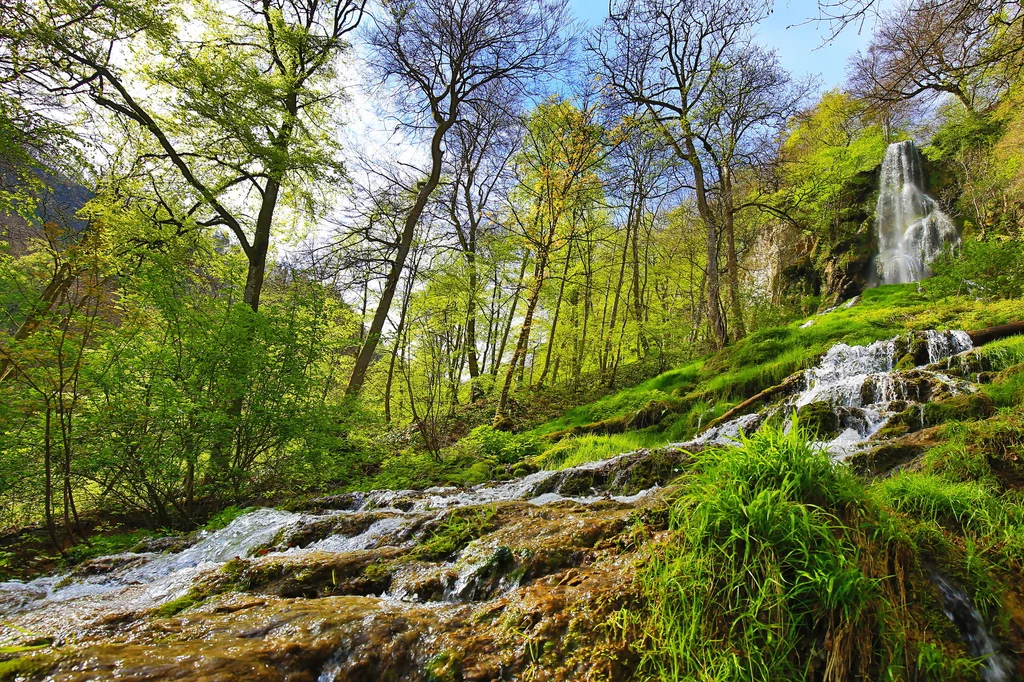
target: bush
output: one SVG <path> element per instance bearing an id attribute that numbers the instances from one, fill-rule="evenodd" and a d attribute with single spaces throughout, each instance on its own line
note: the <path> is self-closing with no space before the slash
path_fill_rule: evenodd
<path id="1" fill-rule="evenodd" d="M 467 454 L 474 454 L 481 457 L 491 458 L 502 464 L 513 464 L 529 457 L 537 455 L 540 451 L 540 444 L 536 437 L 529 434 L 515 434 L 497 430 L 489 425 L 483 425 L 473 429 L 466 437 L 459 441 L 457 448 Z"/>
<path id="2" fill-rule="evenodd" d="M 1019 298 L 1024 292 L 1024 243 L 1013 240 L 1000 241 L 994 240 L 979 241 L 967 240 L 958 250 L 950 251 L 940 257 L 930 265 L 935 275 L 922 283 L 923 290 L 933 296 L 971 295 L 989 298 Z"/>

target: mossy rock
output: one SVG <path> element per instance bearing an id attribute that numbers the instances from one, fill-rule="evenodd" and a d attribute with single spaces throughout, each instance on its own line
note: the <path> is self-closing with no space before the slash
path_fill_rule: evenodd
<path id="1" fill-rule="evenodd" d="M 810 433 L 815 434 L 819 440 L 831 440 L 838 436 L 841 429 L 840 420 L 833 405 L 826 401 L 809 403 L 799 410 L 798 417 L 800 425 Z"/>
<path id="2" fill-rule="evenodd" d="M 461 653 L 450 650 L 445 650 L 431 657 L 427 662 L 424 670 L 427 682 L 463 682 L 463 659 Z"/>
<path id="3" fill-rule="evenodd" d="M 902 468 L 939 442 L 939 428 L 932 427 L 880 444 L 869 450 L 857 453 L 849 458 L 848 463 L 852 470 L 859 475 L 870 477 L 886 475 L 898 468 Z"/>
<path id="4" fill-rule="evenodd" d="M 619 467 L 610 477 L 609 492 L 625 495 L 631 495 L 658 485 L 664 485 L 680 475 L 683 463 L 688 459 L 688 453 L 674 448 L 661 448 L 656 450 L 642 451 L 619 461 Z"/>
<path id="5" fill-rule="evenodd" d="M 896 362 L 895 369 L 903 371 L 914 369 L 916 365 L 914 354 L 906 353 Z"/>
<path id="6" fill-rule="evenodd" d="M 927 403 L 924 407 L 924 420 L 929 427 L 952 421 L 962 421 L 986 419 L 995 413 L 996 407 L 992 399 L 984 393 L 977 392 L 967 394 L 957 395 L 938 401 Z"/>

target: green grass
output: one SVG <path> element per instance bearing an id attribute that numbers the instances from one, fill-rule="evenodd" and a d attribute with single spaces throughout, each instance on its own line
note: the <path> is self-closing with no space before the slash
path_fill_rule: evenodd
<path id="1" fill-rule="evenodd" d="M 919 329 L 978 329 L 1024 318 L 1024 300 L 980 301 L 964 298 L 931 300 L 912 284 L 886 286 L 866 291 L 856 305 L 778 326 L 758 330 L 717 354 L 694 360 L 640 384 L 573 409 L 529 432 L 539 437 L 608 420 L 625 420 L 653 401 L 666 401 L 677 412 L 635 438 L 628 434 L 581 436 L 564 451 L 552 447 L 540 457 L 545 466 L 564 466 L 565 460 L 580 463 L 642 447 L 651 447 L 690 439 L 704 424 L 759 391 L 782 382 L 788 376 L 810 366 L 835 343 L 862 345 Z M 981 352 L 994 371 L 1007 371 L 1024 362 L 1024 338 L 1010 338 L 988 345 Z M 998 406 L 1014 405 L 1024 399 L 1024 372 L 1018 372 L 1013 382 L 986 389 Z M 814 321 L 808 328 L 800 329 L 808 318 Z"/>
<path id="2" fill-rule="evenodd" d="M 543 452 L 536 460 L 539 466 L 546 469 L 561 469 L 601 460 L 626 452 L 648 447 L 656 447 L 665 443 L 665 436 L 660 433 L 644 431 L 604 436 L 591 435 L 565 438 Z"/>
<path id="3" fill-rule="evenodd" d="M 733 448 L 697 453 L 692 472 L 683 480 L 684 492 L 672 505 L 669 537 L 650 546 L 636 576 L 647 609 L 622 615 L 637 637 L 644 673 L 658 680 L 791 680 L 822 679 L 823 668 L 831 671 L 827 679 L 906 679 L 911 668 L 927 668 L 932 674 L 964 669 L 965 660 L 929 644 L 931 635 L 917 630 L 902 596 L 915 569 L 909 537 L 872 501 L 858 478 L 807 443 L 807 435 L 797 428 L 784 435 L 779 429 L 767 428 Z"/>

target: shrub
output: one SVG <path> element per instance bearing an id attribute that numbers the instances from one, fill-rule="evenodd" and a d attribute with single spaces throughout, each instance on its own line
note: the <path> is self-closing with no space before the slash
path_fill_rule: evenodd
<path id="1" fill-rule="evenodd" d="M 473 429 L 466 437 L 459 441 L 458 448 L 468 454 L 475 454 L 482 457 L 492 458 L 502 464 L 513 464 L 525 458 L 534 456 L 540 452 L 540 445 L 538 440 L 530 434 L 515 434 L 497 430 L 489 425 L 483 425 Z"/>
<path id="2" fill-rule="evenodd" d="M 966 240 L 957 251 L 949 251 L 932 263 L 933 277 L 921 283 L 923 290 L 933 296 L 970 295 L 992 298 L 1019 298 L 1024 292 L 1024 243 L 1013 240 L 1002 241 L 990 240 L 982 241 Z"/>

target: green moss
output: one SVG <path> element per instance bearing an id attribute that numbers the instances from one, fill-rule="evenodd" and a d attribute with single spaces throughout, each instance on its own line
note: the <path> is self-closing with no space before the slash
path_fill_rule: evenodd
<path id="1" fill-rule="evenodd" d="M 19 680 L 41 677 L 54 668 L 59 659 L 55 654 L 47 652 L 21 656 L 10 660 L 0 661 L 0 682 L 12 682 Z"/>
<path id="2" fill-rule="evenodd" d="M 461 653 L 451 650 L 445 650 L 431 657 L 426 663 L 424 671 L 426 675 L 427 682 L 461 682 L 463 678 L 463 659 Z"/>
<path id="3" fill-rule="evenodd" d="M 822 401 L 808 404 L 799 410 L 799 424 L 818 441 L 826 441 L 834 439 L 840 432 L 840 421 L 835 409 L 831 403 Z"/>
<path id="4" fill-rule="evenodd" d="M 68 550 L 63 560 L 65 564 L 74 565 L 93 558 L 126 552 L 137 546 L 142 540 L 160 535 L 156 532 L 142 529 L 130 532 L 107 535 L 95 535 L 89 538 L 89 543 L 76 545 Z"/>
<path id="5" fill-rule="evenodd" d="M 446 516 L 439 527 L 434 530 L 426 540 L 412 549 L 409 555 L 412 560 L 435 561 L 448 559 L 475 539 L 496 527 L 496 509 L 492 506 L 457 508 Z"/>
<path id="6" fill-rule="evenodd" d="M 163 618 L 173 617 L 179 613 L 199 604 L 206 600 L 210 596 L 194 589 L 183 596 L 166 603 L 157 608 L 153 613 L 156 617 Z"/>
<path id="7" fill-rule="evenodd" d="M 988 418 L 995 412 L 996 406 L 992 399 L 985 393 L 979 392 L 952 396 L 943 400 L 929 402 L 924 405 L 924 421 L 926 425 L 931 426 L 943 424 L 952 421 L 973 421 Z"/>

